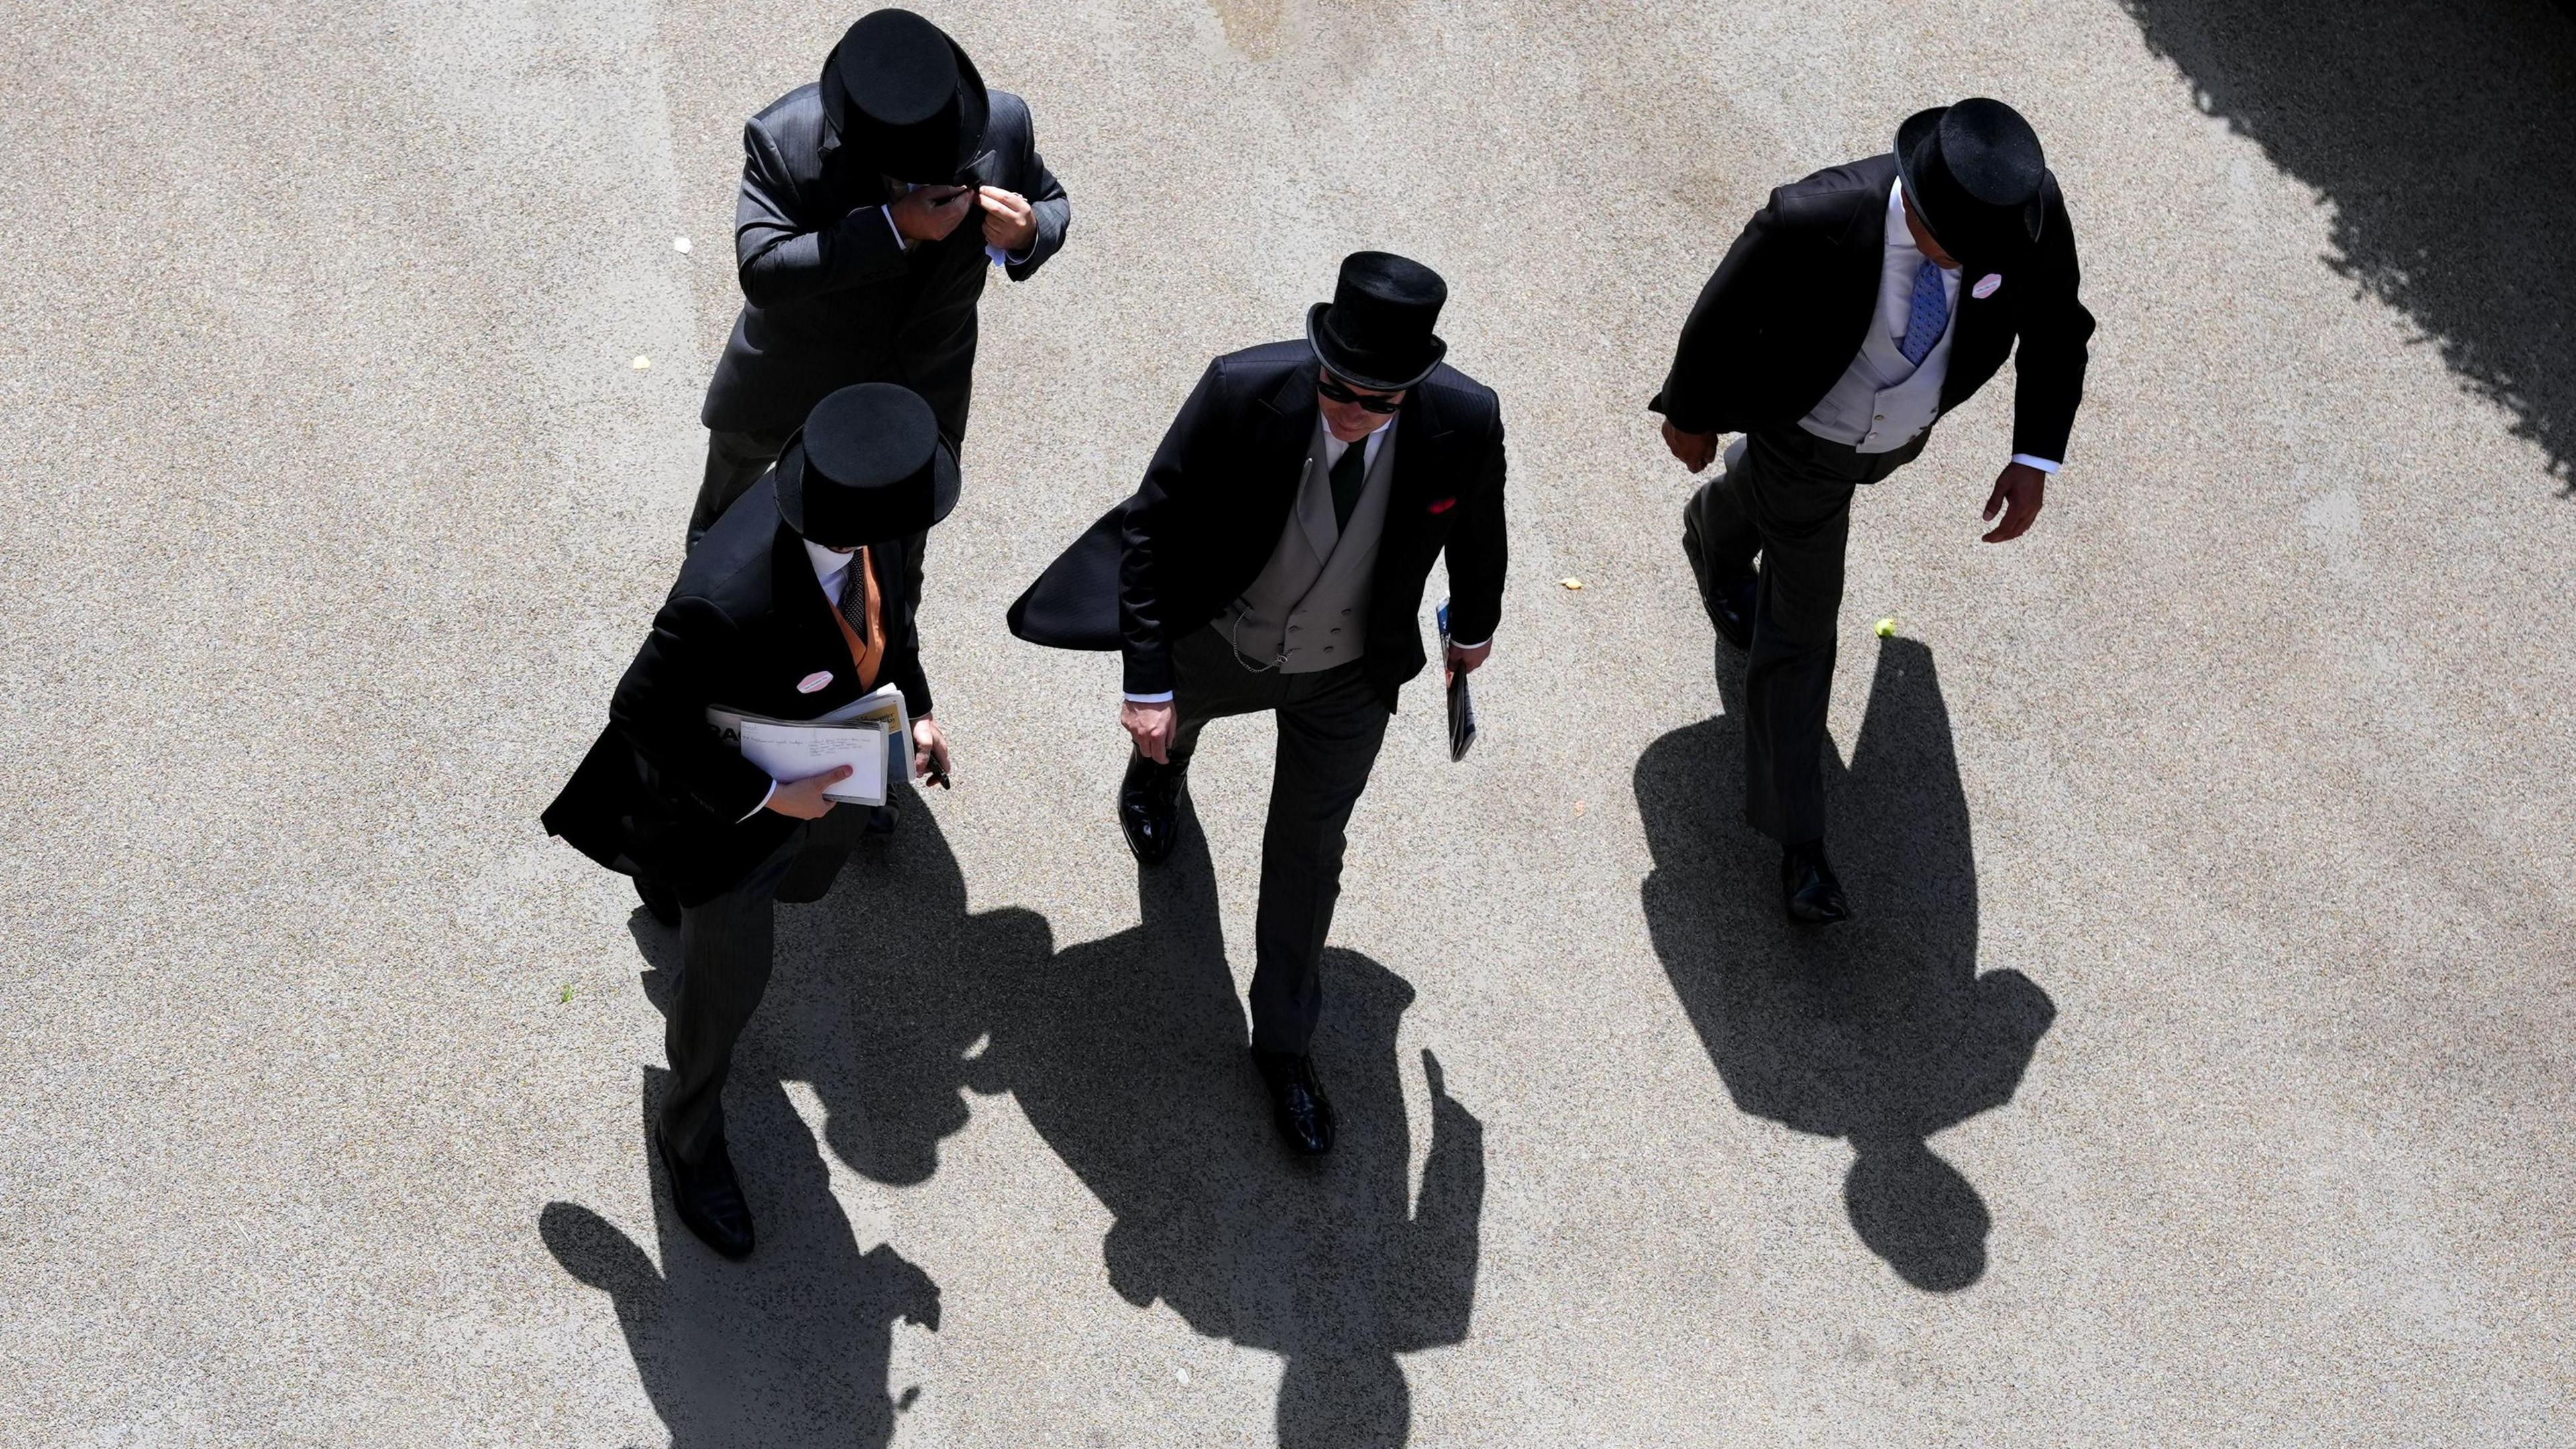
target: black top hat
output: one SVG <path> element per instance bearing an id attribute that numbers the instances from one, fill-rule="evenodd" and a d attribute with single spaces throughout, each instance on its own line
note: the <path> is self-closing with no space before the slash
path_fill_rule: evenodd
<path id="1" fill-rule="evenodd" d="M 852 25 L 827 59 L 820 82 L 827 120 L 840 140 L 886 176 L 917 183 L 945 183 L 958 176 L 979 153 L 989 120 L 989 101 L 984 84 L 964 51 L 927 19 L 904 9 L 874 10 Z"/>
<path id="2" fill-rule="evenodd" d="M 2047 172 L 2040 142 L 2026 120 L 2007 103 L 1980 97 L 1915 113 L 1900 126 L 1895 148 L 1905 193 L 1943 249 L 1963 259 L 2002 260 L 2038 241 L 2044 221 Z"/>
<path id="3" fill-rule="evenodd" d="M 1324 366 L 1337 377 L 1362 388 L 1380 391 L 1405 390 L 1427 377 L 1445 357 L 1446 344 L 1431 331 L 1446 298 L 1446 285 L 1436 272 L 1414 261 L 1389 253 L 1364 250 L 1347 256 L 1342 264 L 1333 302 L 1315 304 L 1308 313 L 1307 339 Z"/>
<path id="4" fill-rule="evenodd" d="M 829 547 L 852 548 L 920 533 L 945 518 L 959 500 L 960 480 L 957 457 L 942 438 L 930 406 L 910 389 L 891 383 L 869 383 L 838 389 L 814 406 L 802 428 L 787 443 L 776 466 L 776 499 L 779 513 L 790 529 L 806 540 Z"/>

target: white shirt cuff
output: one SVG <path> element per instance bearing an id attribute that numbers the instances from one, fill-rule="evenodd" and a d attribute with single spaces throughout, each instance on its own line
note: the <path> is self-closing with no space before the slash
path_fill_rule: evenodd
<path id="1" fill-rule="evenodd" d="M 1465 651 L 1471 651 L 1486 647 L 1492 643 L 1490 636 L 1487 640 L 1474 643 L 1466 643 L 1452 640 L 1449 648 Z"/>
<path id="2" fill-rule="evenodd" d="M 1166 691 L 1150 694 L 1124 693 L 1123 698 L 1127 703 L 1168 703 L 1174 700 L 1174 691 Z"/>
<path id="3" fill-rule="evenodd" d="M 987 255 L 993 265 L 1006 267 L 1025 263 L 1034 252 L 1034 243 L 1027 249 L 1017 253 L 1005 253 L 1001 248 L 988 244 L 985 249 Z"/>
<path id="4" fill-rule="evenodd" d="M 768 790 L 757 805 L 749 812 L 738 820 L 737 824 L 744 823 L 755 817 L 768 806 L 778 787 L 778 782 L 773 779 Z"/>
<path id="5" fill-rule="evenodd" d="M 2045 459 L 2032 455 L 2016 453 L 2010 457 L 2012 462 L 2032 467 L 2048 474 L 2056 474 L 2063 464 L 2058 461 Z"/>
<path id="6" fill-rule="evenodd" d="M 906 246 L 907 240 L 895 222 L 891 214 L 890 204 L 880 206 L 880 211 L 900 248 Z"/>

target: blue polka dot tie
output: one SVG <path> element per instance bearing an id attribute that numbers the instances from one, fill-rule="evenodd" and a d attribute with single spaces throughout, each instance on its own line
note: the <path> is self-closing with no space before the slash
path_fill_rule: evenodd
<path id="1" fill-rule="evenodd" d="M 1949 312 L 1941 268 L 1927 258 L 1921 263 L 1914 280 L 1909 321 L 1899 351 L 1909 363 L 1919 365 L 1937 342 L 1946 328 Z"/>

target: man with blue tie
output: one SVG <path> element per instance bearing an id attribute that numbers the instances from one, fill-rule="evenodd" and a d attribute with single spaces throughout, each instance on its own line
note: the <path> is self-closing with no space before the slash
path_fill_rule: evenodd
<path id="1" fill-rule="evenodd" d="M 1729 250 L 1695 304 L 1655 408 L 1669 449 L 1695 474 L 1717 457 L 1720 433 L 1743 433 L 1684 509 L 1684 546 L 1717 633 L 1749 655 L 1746 680 L 1746 810 L 1752 825 L 1781 842 L 1783 903 L 1791 919 L 1816 925 L 1846 919 L 1850 908 L 1825 853 L 1822 748 L 1834 665 L 1850 507 L 1856 486 L 1880 482 L 1920 454 L 1936 421 L 1975 393 L 2017 349 L 2013 451 L 1984 508 L 1988 543 L 2011 541 L 2029 528 L 2066 453 L 2095 321 L 2078 299 L 2079 267 L 2066 207 L 2031 126 L 2004 102 L 1974 98 L 1914 114 L 1899 128 L 1894 152 L 1825 170 L 1775 191 Z"/>

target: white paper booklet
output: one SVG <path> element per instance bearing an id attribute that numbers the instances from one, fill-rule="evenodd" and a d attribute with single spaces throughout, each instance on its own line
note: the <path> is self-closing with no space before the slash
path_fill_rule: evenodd
<path id="1" fill-rule="evenodd" d="M 706 718 L 725 743 L 740 750 L 748 760 L 782 781 L 805 778 L 846 762 L 854 767 L 854 775 L 826 792 L 827 799 L 882 806 L 890 780 L 911 779 L 912 752 L 908 711 L 897 686 L 889 684 L 821 716 L 805 721 L 780 720 L 711 705 Z M 856 757 L 859 751 L 871 748 L 876 752 L 873 767 Z"/>
<path id="2" fill-rule="evenodd" d="M 823 792 L 828 800 L 876 806 L 886 802 L 888 753 L 886 727 L 880 720 L 828 725 L 781 724 L 746 718 L 740 726 L 740 747 L 744 757 L 779 781 L 802 780 L 844 764 L 852 767 L 853 774 Z"/>

